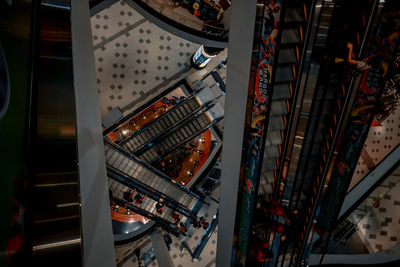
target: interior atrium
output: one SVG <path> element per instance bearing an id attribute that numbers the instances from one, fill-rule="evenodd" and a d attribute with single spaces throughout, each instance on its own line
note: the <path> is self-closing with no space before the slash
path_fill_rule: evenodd
<path id="1" fill-rule="evenodd" d="M 2 205 L 0 245 L 0 266 L 103 266 L 134 267 L 138 266 L 185 267 L 261 266 L 266 267 L 327 266 L 400 266 L 400 110 L 400 1 L 395 0 L 13 0 L 0 0 L 0 198 Z"/>

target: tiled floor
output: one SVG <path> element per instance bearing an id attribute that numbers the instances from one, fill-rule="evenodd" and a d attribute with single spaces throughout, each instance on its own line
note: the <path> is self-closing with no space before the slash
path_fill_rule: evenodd
<path id="1" fill-rule="evenodd" d="M 376 127 L 371 127 L 366 141 L 364 145 L 363 151 L 359 160 L 349 188 L 350 191 L 354 185 L 355 185 L 364 177 L 369 173 L 369 169 L 373 168 L 400 143 L 400 109 L 396 109 L 384 122 L 383 120 L 382 126 Z"/>
<path id="2" fill-rule="evenodd" d="M 186 237 L 181 236 L 179 239 L 172 236 L 172 241 L 170 255 L 176 267 L 211 267 L 215 266 L 216 248 L 217 243 L 218 227 L 214 231 L 200 256 L 198 260 L 194 261 L 186 250 L 180 252 L 180 245 L 183 240 L 186 240 L 190 248 L 195 248 L 198 242 L 202 236 L 204 231 L 202 228 L 194 230 L 192 226 L 188 231 L 188 236 Z M 126 245 L 119 246 L 116 248 L 117 266 L 120 267 L 136 267 L 138 264 L 133 252 L 136 247 L 142 247 L 149 244 L 150 240 L 148 236 L 136 242 Z M 199 216 L 204 216 L 207 222 L 211 222 L 212 216 L 216 213 L 217 205 L 212 199 L 209 206 L 204 206 L 199 212 Z M 159 266 L 156 259 L 148 266 Z"/>
<path id="3" fill-rule="evenodd" d="M 102 117 L 117 106 L 124 112 L 132 107 L 132 103 L 141 102 L 149 96 L 160 92 L 166 83 L 178 73 L 188 72 L 190 68 L 189 60 L 191 55 L 198 49 L 199 45 L 189 42 L 163 30 L 146 20 L 123 1 L 119 1 L 91 18 L 95 59 Z"/>
<path id="4" fill-rule="evenodd" d="M 180 80 L 185 78 L 193 89 L 200 89 L 205 86 L 209 86 L 222 105 L 224 101 L 221 90 L 216 85 L 211 75 L 199 83 L 201 79 L 227 57 L 227 51 L 225 50 L 209 63 L 205 69 L 198 71 L 191 68 L 189 62 L 191 56 L 200 45 L 189 42 L 159 28 L 145 19 L 122 0 L 117 2 L 91 18 L 97 80 L 101 111 L 102 117 L 114 108 L 118 107 L 126 115 L 144 104 Z M 176 266 L 215 266 L 217 234 L 217 229 L 211 237 L 198 261 L 193 261 L 190 255 L 186 252 L 180 252 L 179 247 L 182 240 L 174 239 L 171 248 L 171 256 Z M 147 237 L 133 243 L 116 247 L 117 266 L 138 266 L 133 252 L 134 248 L 149 245 L 150 239 Z M 192 233 L 192 238 L 187 240 L 189 246 L 193 248 L 205 230 L 198 229 Z M 212 217 L 215 213 L 217 207 L 215 205 L 202 212 L 207 213 L 207 221 L 211 222 Z M 223 68 L 218 71 L 224 81 L 227 69 Z M 153 261 L 150 266 L 157 266 L 157 262 Z"/>
<path id="5" fill-rule="evenodd" d="M 359 229 L 358 234 L 371 253 L 392 248 L 395 245 L 399 243 L 400 235 L 400 183 L 397 183 L 389 192 L 388 189 L 382 188 L 382 192 L 385 192 L 380 202 L 379 207 L 373 208 L 371 210 L 366 216 L 361 219 L 357 225 L 358 229 Z"/>
<path id="6" fill-rule="evenodd" d="M 354 219 L 357 222 L 358 234 L 370 252 L 376 252 L 391 248 L 399 242 L 400 224 L 400 183 L 394 183 L 390 177 L 370 195 L 377 197 L 382 196 L 379 208 L 373 208 L 366 216 L 362 217 L 355 212 L 353 213 Z M 349 190 L 361 180 L 365 176 L 385 157 L 400 143 L 400 110 L 398 109 L 385 120 L 380 127 L 372 127 L 370 131 L 360 158 L 357 165 Z M 358 207 L 362 209 L 366 206 L 372 206 L 372 198 L 368 198 Z"/>

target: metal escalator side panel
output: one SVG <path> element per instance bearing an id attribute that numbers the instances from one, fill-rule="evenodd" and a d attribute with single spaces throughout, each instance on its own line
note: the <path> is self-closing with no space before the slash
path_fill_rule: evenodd
<path id="1" fill-rule="evenodd" d="M 137 161 L 134 160 L 126 155 L 124 155 L 119 151 L 113 149 L 112 146 L 116 146 L 106 141 L 105 146 L 106 155 L 110 155 L 106 159 L 107 164 L 135 179 L 142 182 L 147 185 L 169 196 L 169 192 L 171 189 L 178 190 L 179 194 L 187 195 L 193 198 L 198 198 L 196 196 L 175 184 L 176 183 L 171 182 L 170 178 L 166 178 L 165 176 L 162 176 L 155 172 L 154 173 L 155 169 L 149 169 L 145 167 Z M 170 196 L 173 200 L 175 197 L 171 195 Z M 153 182 L 158 181 L 155 183 Z"/>

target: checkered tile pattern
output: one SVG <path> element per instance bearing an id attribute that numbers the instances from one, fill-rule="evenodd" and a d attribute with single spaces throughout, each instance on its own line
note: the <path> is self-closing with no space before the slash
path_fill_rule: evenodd
<path id="1" fill-rule="evenodd" d="M 399 243 L 400 235 L 400 177 L 400 167 L 388 179 L 371 194 L 371 197 L 380 198 L 380 202 L 379 207 L 372 208 L 367 214 L 366 216 L 362 216 L 362 209 L 372 205 L 373 198 L 366 199 L 359 208 L 360 210 L 353 212 L 352 216 L 355 221 L 359 221 L 357 225 L 359 231 L 358 233 L 371 253 L 392 248 L 394 246 Z"/>
<path id="2" fill-rule="evenodd" d="M 119 1 L 92 17 L 91 21 L 92 25 L 93 40 L 99 97 L 100 97 L 101 115 L 105 115 L 114 108 L 119 107 L 122 111 L 133 102 L 147 99 L 149 95 L 155 95 L 159 89 L 177 73 L 188 71 L 190 67 L 189 60 L 192 54 L 198 49 L 199 45 L 192 43 L 163 30 L 146 20 L 139 14 L 123 1 Z"/>
<path id="3" fill-rule="evenodd" d="M 390 153 L 400 142 L 400 109 L 396 109 L 384 122 L 383 120 L 382 126 L 376 127 L 371 127 L 366 141 L 364 146 L 364 150 L 357 164 L 357 166 L 350 185 L 349 190 L 361 180 L 365 175 L 369 173 L 369 166 L 374 166 L 378 163 Z"/>

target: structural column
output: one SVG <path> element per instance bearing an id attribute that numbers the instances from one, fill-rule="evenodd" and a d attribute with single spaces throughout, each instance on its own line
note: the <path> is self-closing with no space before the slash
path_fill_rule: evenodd
<path id="1" fill-rule="evenodd" d="M 228 48 L 229 58 L 227 65 L 227 87 L 225 101 L 224 124 L 224 135 L 222 155 L 222 172 L 220 198 L 218 236 L 216 266 L 231 266 L 232 249 L 235 219 L 239 180 L 244 130 L 246 109 L 252 51 L 254 30 L 256 11 L 256 0 L 248 0 L 246 1 L 233 1 L 231 7 L 231 11 L 230 32 Z"/>
<path id="2" fill-rule="evenodd" d="M 151 239 L 155 255 L 159 266 L 166 267 L 173 267 L 175 266 L 171 258 L 166 244 L 163 236 L 159 230 L 155 231 L 151 234 Z"/>

